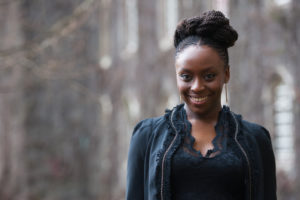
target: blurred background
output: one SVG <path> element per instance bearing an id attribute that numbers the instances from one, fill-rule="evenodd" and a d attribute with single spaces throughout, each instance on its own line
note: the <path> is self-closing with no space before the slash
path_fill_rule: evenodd
<path id="1" fill-rule="evenodd" d="M 0 0 L 0 200 L 124 200 L 125 190 L 126 168 L 128 147 L 134 125 L 141 119 L 162 115 L 166 108 L 171 108 L 180 102 L 175 83 L 173 36 L 176 25 L 180 19 L 197 15 L 207 10 L 214 9 L 223 11 L 239 34 L 239 38 L 235 46 L 230 49 L 231 80 L 229 86 L 229 103 L 232 110 L 243 115 L 245 119 L 265 125 L 271 133 L 277 164 L 278 196 L 280 200 L 300 200 L 300 67 L 300 0 L 114 0 Z"/>

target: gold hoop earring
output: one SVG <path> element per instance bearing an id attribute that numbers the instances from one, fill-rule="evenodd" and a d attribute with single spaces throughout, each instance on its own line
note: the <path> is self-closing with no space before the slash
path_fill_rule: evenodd
<path id="1" fill-rule="evenodd" d="M 227 84 L 225 82 L 225 91 L 226 103 L 228 106 L 228 93 Z"/>

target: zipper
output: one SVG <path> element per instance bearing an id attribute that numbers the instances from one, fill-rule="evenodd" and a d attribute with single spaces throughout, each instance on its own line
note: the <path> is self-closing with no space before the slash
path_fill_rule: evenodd
<path id="1" fill-rule="evenodd" d="M 251 174 L 251 170 L 250 161 L 248 157 L 246 152 L 242 146 L 238 141 L 237 138 L 238 130 L 239 126 L 238 128 L 238 123 L 236 119 L 236 118 L 232 112 L 230 112 L 230 113 L 234 119 L 236 125 L 235 136 L 234 138 L 239 147 L 244 155 L 246 159 L 248 167 L 249 179 L 249 190 L 250 200 L 252 199 L 252 187 Z"/>
<path id="2" fill-rule="evenodd" d="M 164 182 L 164 164 L 166 157 L 166 156 L 170 149 L 173 145 L 178 135 L 178 133 L 174 125 L 172 119 L 173 119 L 173 115 L 175 110 L 175 108 L 172 112 L 170 121 L 173 129 L 175 130 L 175 134 L 176 134 L 173 139 L 169 146 L 164 154 L 162 162 L 161 180 L 161 200 L 163 200 L 164 199 L 163 194 L 164 184 L 163 186 Z"/>

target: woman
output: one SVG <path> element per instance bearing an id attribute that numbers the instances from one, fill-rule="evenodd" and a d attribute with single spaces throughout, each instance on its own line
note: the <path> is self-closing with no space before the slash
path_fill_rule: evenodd
<path id="1" fill-rule="evenodd" d="M 268 131 L 259 125 L 245 121 L 240 115 L 235 114 L 226 106 L 221 107 L 221 95 L 223 86 L 229 81 L 230 72 L 227 48 L 233 46 L 238 37 L 237 32 L 229 25 L 229 21 L 220 11 L 209 11 L 198 17 L 183 20 L 177 27 L 174 38 L 174 43 L 176 50 L 175 63 L 177 83 L 181 99 L 185 102 L 166 112 L 165 115 L 157 118 L 146 119 L 137 124 L 133 132 L 130 147 L 128 161 L 126 200 L 133 200 L 198 200 L 202 199 L 209 200 L 272 200 L 276 199 L 276 184 L 274 155 Z"/>

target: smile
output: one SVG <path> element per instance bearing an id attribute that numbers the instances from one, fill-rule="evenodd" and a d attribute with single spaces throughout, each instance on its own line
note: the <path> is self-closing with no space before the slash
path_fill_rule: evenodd
<path id="1" fill-rule="evenodd" d="M 208 97 L 209 96 L 201 97 L 197 97 L 199 98 L 190 96 L 190 99 L 194 102 L 199 103 L 205 101 Z"/>

